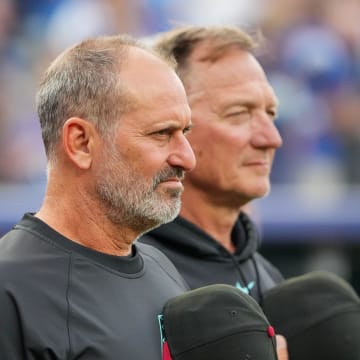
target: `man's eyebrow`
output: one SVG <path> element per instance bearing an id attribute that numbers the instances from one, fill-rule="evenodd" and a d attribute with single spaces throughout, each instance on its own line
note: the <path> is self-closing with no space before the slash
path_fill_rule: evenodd
<path id="1" fill-rule="evenodd" d="M 257 102 L 250 99 L 245 99 L 247 98 L 239 99 L 240 98 L 228 101 L 226 101 L 226 100 L 219 104 L 218 108 L 224 110 L 226 109 L 237 106 L 242 107 L 251 107 L 255 106 L 256 103 Z"/>
<path id="2" fill-rule="evenodd" d="M 172 120 L 169 120 L 161 124 L 158 124 L 159 129 L 160 128 L 163 128 L 175 130 L 182 129 L 190 129 L 194 126 L 192 122 L 189 123 L 184 126 L 183 126 L 177 122 L 176 122 Z"/>
<path id="3" fill-rule="evenodd" d="M 257 105 L 258 101 L 250 98 L 243 97 L 242 99 L 240 98 L 228 101 L 225 101 L 218 106 L 221 108 L 228 108 L 234 106 L 253 107 Z M 279 106 L 279 101 L 274 99 L 275 100 L 268 103 L 270 104 L 266 104 L 266 108 L 272 108 L 277 109 Z"/>

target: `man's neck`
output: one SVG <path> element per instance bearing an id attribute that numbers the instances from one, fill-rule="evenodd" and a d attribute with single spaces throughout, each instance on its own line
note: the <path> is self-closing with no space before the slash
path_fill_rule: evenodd
<path id="1" fill-rule="evenodd" d="M 128 228 L 120 228 L 111 223 L 109 219 L 103 215 L 105 214 L 99 211 L 99 205 L 88 201 L 83 201 L 79 195 L 73 197 L 68 195 L 59 196 L 47 194 L 45 198 L 42 206 L 35 216 L 39 218 L 59 233 L 71 240 L 96 251 L 102 252 L 110 255 L 125 256 L 131 254 L 131 246 L 133 242 L 138 235 Z M 69 206 L 69 201 L 71 201 L 71 206 Z"/>
<path id="2" fill-rule="evenodd" d="M 231 234 L 240 212 L 240 208 L 238 209 L 215 206 L 208 202 L 199 200 L 189 202 L 183 199 L 182 207 L 180 215 L 187 220 L 196 225 L 212 237 L 231 253 L 235 253 L 235 246 L 232 241 Z"/>

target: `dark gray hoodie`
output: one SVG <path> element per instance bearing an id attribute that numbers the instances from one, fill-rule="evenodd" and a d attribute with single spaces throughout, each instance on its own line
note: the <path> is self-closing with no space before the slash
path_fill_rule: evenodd
<path id="1" fill-rule="evenodd" d="M 253 297 L 261 304 L 262 294 L 270 288 L 281 282 L 283 278 L 279 271 L 257 252 L 260 242 L 258 233 L 254 224 L 245 213 L 241 213 L 232 231 L 232 240 L 236 248 L 235 254 L 231 253 L 204 231 L 195 225 L 181 217 L 177 217 L 173 222 L 161 226 L 142 237 L 139 241 L 152 245 L 163 251 L 172 261 L 192 289 L 211 284 L 221 283 L 236 286 Z"/>

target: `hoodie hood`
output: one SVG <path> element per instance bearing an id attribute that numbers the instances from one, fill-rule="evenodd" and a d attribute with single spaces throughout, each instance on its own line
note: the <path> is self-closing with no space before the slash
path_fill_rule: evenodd
<path id="1" fill-rule="evenodd" d="M 149 235 L 157 239 L 157 241 L 165 246 L 186 254 L 191 257 L 201 257 L 219 261 L 230 256 L 235 257 L 238 262 L 242 262 L 252 257 L 257 250 L 260 244 L 260 237 L 254 224 L 245 213 L 241 213 L 232 231 L 232 240 L 236 248 L 235 254 L 232 254 L 213 238 L 197 226 L 180 216 L 175 219 L 172 223 L 165 224 L 151 231 Z M 196 241 L 193 240 L 195 235 Z"/>

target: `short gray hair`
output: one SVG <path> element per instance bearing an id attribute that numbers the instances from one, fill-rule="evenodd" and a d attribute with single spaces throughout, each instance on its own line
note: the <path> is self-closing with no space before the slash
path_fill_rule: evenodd
<path id="1" fill-rule="evenodd" d="M 36 98 L 38 114 L 42 131 L 42 136 L 47 156 L 49 161 L 54 161 L 56 145 L 60 140 L 63 125 L 68 118 L 75 116 L 85 119 L 94 124 L 101 135 L 106 136 L 112 132 L 119 118 L 134 105 L 134 100 L 119 76 L 121 67 L 127 57 L 130 47 L 137 47 L 156 54 L 128 35 L 115 35 L 88 39 L 66 50 L 55 59 L 45 73 L 40 85 Z"/>

